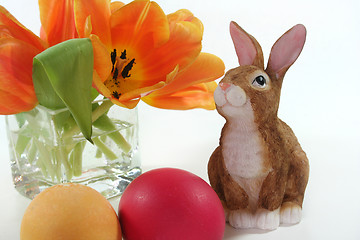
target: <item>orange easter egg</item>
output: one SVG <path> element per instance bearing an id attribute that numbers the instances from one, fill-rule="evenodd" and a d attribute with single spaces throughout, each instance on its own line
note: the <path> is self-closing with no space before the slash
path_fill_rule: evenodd
<path id="1" fill-rule="evenodd" d="M 48 188 L 35 197 L 26 210 L 21 223 L 20 236 L 20 240 L 49 240 L 47 239 L 58 240 L 62 239 L 71 240 L 98 240 L 102 239 L 111 240 L 118 240 L 122 239 L 121 228 L 116 213 L 108 201 L 102 195 L 92 188 L 78 184 L 62 184 Z"/>

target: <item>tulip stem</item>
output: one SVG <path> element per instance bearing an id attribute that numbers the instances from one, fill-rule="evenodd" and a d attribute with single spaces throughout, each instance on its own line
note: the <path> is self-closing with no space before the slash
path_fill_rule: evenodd
<path id="1" fill-rule="evenodd" d="M 105 101 L 94 110 L 92 114 L 92 122 L 95 122 L 99 117 L 103 115 L 114 105 L 110 100 L 107 100 Z"/>
<path id="2" fill-rule="evenodd" d="M 105 132 L 110 132 L 107 136 L 111 138 L 123 152 L 128 153 L 131 149 L 131 145 L 128 143 L 124 137 L 119 131 L 115 131 L 116 127 L 112 120 L 105 114 L 104 114 L 95 121 L 93 123 L 94 126 L 99 129 Z"/>
<path id="3" fill-rule="evenodd" d="M 109 148 L 105 145 L 103 141 L 99 140 L 101 139 L 97 137 L 92 139 L 94 143 L 98 148 L 109 160 L 113 160 L 117 159 L 117 157 L 115 153 Z"/>
<path id="4" fill-rule="evenodd" d="M 80 177 L 83 173 L 83 160 L 89 157 L 83 153 L 87 142 L 80 134 L 81 132 L 73 117 L 69 111 L 50 111 L 44 107 L 38 107 L 31 111 L 22 114 L 21 119 L 17 119 L 19 129 L 11 133 L 17 135 L 14 145 L 15 154 L 17 159 L 25 158 L 30 165 L 37 165 L 36 169 L 41 170 L 43 177 L 49 178 L 54 182 L 72 181 L 73 177 Z M 131 144 L 127 140 L 120 131 L 132 126 L 131 124 L 118 120 L 111 119 L 108 115 L 109 109 L 114 105 L 110 100 L 105 100 L 100 104 L 96 102 L 92 104 L 92 123 L 94 135 L 92 139 L 94 147 L 90 145 L 86 150 L 100 161 L 113 161 L 119 159 L 130 152 L 132 148 Z M 114 146 L 116 144 L 117 148 L 112 149 L 108 146 Z M 114 142 L 111 145 L 106 144 Z"/>
<path id="5" fill-rule="evenodd" d="M 73 170 L 73 175 L 77 177 L 81 175 L 82 173 L 82 162 L 83 158 L 82 154 L 85 147 L 86 142 L 84 141 L 77 143 L 74 148 L 71 155 Z"/>
<path id="6" fill-rule="evenodd" d="M 31 139 L 30 137 L 23 135 L 19 134 L 18 138 L 16 143 L 15 150 L 17 153 L 22 154 L 25 150 L 29 143 Z"/>
<path id="7" fill-rule="evenodd" d="M 36 140 L 35 139 L 35 143 L 37 148 L 39 152 L 39 158 L 38 160 L 44 168 L 48 174 L 52 179 L 54 181 L 55 174 L 53 166 L 51 160 L 52 158 L 48 150 L 43 144 Z"/>
<path id="8" fill-rule="evenodd" d="M 113 104 L 111 101 L 107 100 L 100 105 L 92 112 L 92 122 L 95 122 L 98 118 L 104 114 L 110 109 Z M 64 140 L 65 139 L 71 137 L 75 134 L 81 131 L 78 125 L 77 124 L 73 124 L 63 135 Z"/>

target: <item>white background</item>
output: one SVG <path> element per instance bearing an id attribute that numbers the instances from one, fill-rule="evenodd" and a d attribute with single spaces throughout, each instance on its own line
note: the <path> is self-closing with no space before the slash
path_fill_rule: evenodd
<path id="1" fill-rule="evenodd" d="M 262 46 L 266 60 L 272 45 L 280 35 L 297 23 L 303 23 L 307 29 L 307 41 L 301 55 L 285 76 L 279 112 L 280 117 L 292 127 L 310 160 L 310 177 L 303 208 L 303 220 L 300 224 L 290 227 L 281 227 L 275 231 L 237 230 L 227 226 L 224 239 L 360 239 L 360 147 L 360 93 L 359 59 L 360 49 L 360 2 L 347 0 L 340 1 L 324 0 L 317 1 L 309 0 L 296 1 L 278 0 L 274 1 L 264 0 L 225 0 L 221 1 L 209 0 L 161 0 L 157 1 L 167 14 L 182 8 L 187 8 L 203 21 L 205 28 L 203 43 L 203 51 L 216 54 L 224 60 L 227 70 L 237 66 L 237 60 L 228 31 L 229 22 L 233 20 L 254 36 Z M 218 144 L 218 140 L 224 121 L 216 111 L 197 110 L 185 111 L 175 111 L 155 109 L 141 103 L 139 107 L 140 125 L 140 139 L 143 169 L 147 170 L 162 167 L 177 167 L 193 172 L 207 181 L 207 164 L 209 157 Z M 12 186 L 4 118 L 0 118 L 0 239 L 19 240 L 19 230 L 22 216 L 30 201 L 17 193 Z M 0 4 L 4 6 L 22 23 L 37 34 L 40 27 L 38 8 L 36 0 L 0 0 Z M 114 199 L 110 201 L 116 210 L 119 199 Z"/>

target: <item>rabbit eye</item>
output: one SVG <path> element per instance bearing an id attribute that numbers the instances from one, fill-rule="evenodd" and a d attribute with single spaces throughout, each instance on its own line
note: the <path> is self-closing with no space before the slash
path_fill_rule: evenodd
<path id="1" fill-rule="evenodd" d="M 252 85 L 259 88 L 265 88 L 266 86 L 266 80 L 264 76 L 260 75 L 258 76 L 253 80 Z"/>

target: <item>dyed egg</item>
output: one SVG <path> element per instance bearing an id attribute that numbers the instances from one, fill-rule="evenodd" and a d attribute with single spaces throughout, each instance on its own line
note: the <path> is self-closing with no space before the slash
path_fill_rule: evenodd
<path id="1" fill-rule="evenodd" d="M 124 238 L 128 240 L 143 239 L 149 240 L 156 239 L 219 240 L 223 238 L 225 226 L 225 219 L 222 205 L 218 197 L 212 188 L 203 180 L 199 177 L 193 174 L 183 170 L 168 168 L 163 168 L 149 171 L 141 175 L 137 178 L 127 187 L 120 200 L 119 207 L 119 216 Z"/>
<path id="2" fill-rule="evenodd" d="M 102 195 L 92 188 L 78 184 L 62 184 L 48 188 L 35 197 L 26 210 L 23 217 L 21 225 L 20 236 L 20 240 L 49 240 L 47 239 L 58 240 L 62 239 L 71 240 L 97 240 L 101 239 L 112 240 L 118 240 L 122 239 L 121 228 L 115 211 L 110 204 Z"/>

